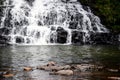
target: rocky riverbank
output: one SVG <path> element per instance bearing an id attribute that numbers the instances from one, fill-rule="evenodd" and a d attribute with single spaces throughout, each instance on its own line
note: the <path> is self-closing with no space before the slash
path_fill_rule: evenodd
<path id="1" fill-rule="evenodd" d="M 31 73 L 36 70 L 40 71 L 38 70 L 44 71 L 48 73 L 49 73 L 49 75 L 63 76 L 72 77 L 79 76 L 83 77 L 81 78 L 79 78 L 79 77 L 74 80 L 85 80 L 84 79 L 81 79 L 84 78 L 85 78 L 87 79 L 86 80 L 90 80 L 86 78 L 87 75 L 88 76 L 95 77 L 99 77 L 100 79 L 101 80 L 119 80 L 120 78 L 119 76 L 120 68 L 116 69 L 112 69 L 102 65 L 88 64 L 74 64 L 60 65 L 55 62 L 51 61 L 52 62 L 48 62 L 47 64 L 34 67 L 24 67 L 20 70 L 22 71 L 18 71 L 13 68 L 4 68 L 0 69 L 0 80 L 11 80 L 12 77 L 16 77 L 17 74 L 18 76 L 18 72 L 24 72 L 22 73 L 27 72 Z M 28 79 L 31 80 L 37 80 L 35 79 Z M 27 77 L 26 80 L 28 80 Z M 45 79 L 48 80 L 50 79 Z M 54 80 L 53 78 L 52 80 Z M 61 80 L 60 78 L 59 80 Z"/>

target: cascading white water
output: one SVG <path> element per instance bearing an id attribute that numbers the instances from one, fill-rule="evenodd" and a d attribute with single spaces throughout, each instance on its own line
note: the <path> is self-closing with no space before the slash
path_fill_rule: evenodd
<path id="1" fill-rule="evenodd" d="M 63 42 L 61 43 L 68 44 L 72 44 L 72 39 L 73 35 L 72 35 L 74 31 L 81 32 L 83 32 L 82 38 L 81 38 L 83 42 L 86 42 L 90 36 L 89 33 L 92 32 L 97 33 L 97 32 L 101 33 L 108 32 L 108 30 L 100 23 L 100 19 L 91 12 L 89 8 L 87 9 L 89 10 L 84 10 L 81 4 L 75 0 L 68 0 L 70 1 L 62 0 L 10 0 L 6 0 L 7 5 L 12 5 L 15 7 L 6 7 L 4 11 L 5 12 L 3 17 L 2 20 L 1 26 L 4 27 L 8 27 L 10 28 L 10 32 L 8 36 L 10 37 L 9 43 L 14 44 L 25 44 L 40 45 L 55 44 L 60 42 L 58 40 L 59 36 L 57 35 L 61 35 L 63 31 L 63 37 L 65 33 L 66 37 L 66 40 Z M 5 24 L 7 24 L 5 19 L 7 19 L 8 22 L 9 21 L 10 25 L 5 26 Z M 8 15 L 11 18 L 8 20 Z M 63 30 L 62 31 L 62 32 L 59 31 Z M 4 33 L 3 35 L 5 35 Z M 9 12 L 9 15 L 8 14 Z"/>

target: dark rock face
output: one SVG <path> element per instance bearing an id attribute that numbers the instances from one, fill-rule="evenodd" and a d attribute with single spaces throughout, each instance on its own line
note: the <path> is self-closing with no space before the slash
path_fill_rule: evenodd
<path id="1" fill-rule="evenodd" d="M 16 37 L 16 43 L 23 43 L 24 41 L 25 40 L 21 37 Z"/>
<path id="2" fill-rule="evenodd" d="M 69 28 L 72 29 L 76 29 L 78 25 L 78 22 L 76 21 L 71 21 L 69 24 Z"/>
<path id="3" fill-rule="evenodd" d="M 0 45 L 8 45 L 9 37 L 4 36 L 0 35 Z"/>
<path id="4" fill-rule="evenodd" d="M 10 29 L 3 27 L 5 28 L 0 28 L 0 34 L 9 35 L 10 31 Z"/>
<path id="5" fill-rule="evenodd" d="M 117 37 L 119 36 L 111 33 L 92 33 L 90 37 L 91 41 L 91 44 L 120 44 L 118 40 L 119 37 Z"/>
<path id="6" fill-rule="evenodd" d="M 63 28 L 59 27 L 57 29 L 57 43 L 66 43 L 67 39 L 67 34 L 68 36 L 67 30 L 66 32 Z"/>
<path id="7" fill-rule="evenodd" d="M 119 37 L 120 39 L 119 34 L 111 33 L 110 36 L 111 34 L 110 43 L 110 44 L 119 45 L 120 45 Z"/>
<path id="8" fill-rule="evenodd" d="M 84 32 L 77 31 L 73 31 L 72 34 L 72 43 L 75 44 L 83 44 L 83 38 Z"/>
<path id="9" fill-rule="evenodd" d="M 110 39 L 111 37 L 110 33 L 92 33 L 90 37 L 91 38 L 91 42 L 94 44 L 109 44 L 110 43 Z"/>
<path id="10" fill-rule="evenodd" d="M 34 1 L 36 0 L 24 0 L 30 4 L 28 5 L 31 5 L 32 6 Z"/>

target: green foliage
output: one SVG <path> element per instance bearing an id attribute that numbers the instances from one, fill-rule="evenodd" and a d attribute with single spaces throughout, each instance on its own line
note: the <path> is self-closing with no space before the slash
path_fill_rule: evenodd
<path id="1" fill-rule="evenodd" d="M 115 32 L 120 32 L 120 1 L 118 0 L 79 0 L 81 3 L 87 6 L 90 6 L 93 12 L 101 18 L 103 24 L 107 26 L 105 27 L 109 27 L 108 28 L 113 30 Z"/>

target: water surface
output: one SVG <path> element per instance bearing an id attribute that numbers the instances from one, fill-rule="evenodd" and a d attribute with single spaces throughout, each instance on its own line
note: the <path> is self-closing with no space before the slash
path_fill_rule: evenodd
<path id="1" fill-rule="evenodd" d="M 116 69 L 120 68 L 120 48 L 119 46 L 105 45 L 93 45 L 95 46 L 87 45 L 82 46 L 64 45 L 50 45 L 46 46 L 1 46 L 0 49 L 0 71 L 7 70 L 15 71 L 15 76 L 11 78 L 1 78 L 0 80 L 86 80 L 107 80 L 108 77 L 116 76 L 120 77 L 119 73 L 110 72 L 104 71 L 98 71 L 97 73 L 91 72 L 87 72 L 87 75 L 83 75 L 82 73 L 78 73 L 78 75 L 68 76 L 50 75 L 49 76 L 49 72 L 45 71 L 38 70 L 36 69 L 32 71 L 27 72 L 23 71 L 23 67 L 28 66 L 36 67 L 40 65 L 43 65 L 50 61 L 54 61 L 61 65 L 68 64 L 93 64 L 102 65 L 108 68 Z"/>

